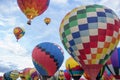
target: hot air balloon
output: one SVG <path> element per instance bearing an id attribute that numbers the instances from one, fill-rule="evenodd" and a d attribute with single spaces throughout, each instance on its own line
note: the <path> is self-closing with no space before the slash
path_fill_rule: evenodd
<path id="1" fill-rule="evenodd" d="M 67 70 L 69 71 L 71 75 L 74 80 L 79 80 L 79 79 L 83 74 L 84 70 L 82 68 L 79 64 L 79 63 L 75 61 L 72 57 L 69 57 L 66 61 L 65 65 Z"/>
<path id="2" fill-rule="evenodd" d="M 31 80 L 30 71 L 32 68 L 26 68 L 24 69 L 19 72 L 20 76 L 21 79 L 24 80 Z"/>
<path id="3" fill-rule="evenodd" d="M 39 80 L 39 75 L 36 69 L 34 68 L 33 67 L 30 71 L 31 80 Z"/>
<path id="4" fill-rule="evenodd" d="M 36 69 L 40 74 L 43 78 L 43 80 L 47 80 L 45 79 L 49 78 L 54 75 L 55 72 L 59 69 L 62 64 L 64 59 L 63 52 L 62 48 L 58 45 L 54 43 L 48 42 L 44 42 L 39 44 L 33 49 L 32 56 L 32 60 L 34 65 Z"/>
<path id="5" fill-rule="evenodd" d="M 12 80 L 10 77 L 10 71 L 5 73 L 4 74 L 3 76 L 4 80 Z"/>
<path id="6" fill-rule="evenodd" d="M 48 17 L 47 16 L 44 20 L 44 21 L 46 24 L 47 26 L 51 21 L 52 20 Z"/>
<path id="7" fill-rule="evenodd" d="M 16 80 L 19 76 L 19 71 L 15 70 L 12 70 L 10 73 L 10 77 L 12 80 Z"/>
<path id="8" fill-rule="evenodd" d="M 13 31 L 14 34 L 17 40 L 17 41 L 24 36 L 25 32 L 23 28 L 19 27 L 15 27 Z"/>
<path id="9" fill-rule="evenodd" d="M 120 24 L 118 16 L 110 9 L 106 7 L 101 5 L 93 4 L 94 5 L 89 5 L 83 6 L 85 5 L 76 8 L 69 12 L 63 19 L 60 26 L 60 34 L 61 40 L 65 48 L 72 57 L 82 65 L 82 67 L 87 74 L 90 75 L 90 76 L 92 80 L 96 80 L 97 75 L 102 67 L 106 62 L 111 55 L 111 53 L 117 45 L 119 40 L 119 34 Z"/>
<path id="10" fill-rule="evenodd" d="M 9 71 L 5 73 L 4 74 L 3 76 L 4 80 L 16 80 L 19 76 L 19 72 L 16 70 L 11 70 L 13 71 Z"/>
<path id="11" fill-rule="evenodd" d="M 120 47 L 117 48 L 116 47 L 112 54 L 110 58 L 107 62 L 107 65 L 106 65 L 108 69 L 109 71 L 110 69 L 110 71 L 116 79 L 117 80 L 119 80 L 120 78 L 120 70 L 119 72 L 120 66 Z"/>
<path id="12" fill-rule="evenodd" d="M 64 72 L 65 80 L 72 80 L 71 74 L 70 74 L 68 70 L 64 70 Z"/>
<path id="13" fill-rule="evenodd" d="M 31 24 L 31 20 L 40 15 L 47 9 L 49 4 L 50 0 L 43 0 L 45 1 L 41 0 L 17 0 L 18 5 L 21 10 L 29 20 L 28 23 L 30 26 Z"/>
<path id="14" fill-rule="evenodd" d="M 65 80 L 64 71 L 62 70 L 58 70 L 58 79 L 56 80 Z"/>

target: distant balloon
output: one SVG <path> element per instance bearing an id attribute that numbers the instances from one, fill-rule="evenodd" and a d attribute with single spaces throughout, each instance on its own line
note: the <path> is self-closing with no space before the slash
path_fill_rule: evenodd
<path id="1" fill-rule="evenodd" d="M 13 71 L 9 71 L 3 74 L 5 75 L 3 76 L 4 80 L 16 80 L 19 76 L 19 72 L 16 70 L 11 70 Z"/>
<path id="2" fill-rule="evenodd" d="M 65 80 L 72 80 L 71 74 L 70 74 L 68 70 L 64 70 L 64 72 Z"/>
<path id="3" fill-rule="evenodd" d="M 58 80 L 65 80 L 64 71 L 63 70 L 59 70 L 58 73 Z"/>
<path id="4" fill-rule="evenodd" d="M 30 71 L 32 68 L 26 68 L 22 70 L 20 74 L 20 78 L 23 80 L 31 80 Z"/>
<path id="5" fill-rule="evenodd" d="M 68 70 L 69 71 L 71 75 L 74 80 L 79 80 L 79 78 L 83 75 L 84 71 L 80 65 L 80 64 L 75 61 L 72 57 L 70 57 L 66 60 L 65 67 L 66 65 L 66 70 Z"/>
<path id="6" fill-rule="evenodd" d="M 43 42 L 43 43 L 38 44 L 34 49 L 32 53 L 32 60 L 34 65 L 36 69 L 40 74 L 43 78 L 45 80 L 48 78 L 49 78 L 54 75 L 55 72 L 59 69 L 62 64 L 64 59 L 63 52 L 60 46 L 54 43 L 47 42 Z"/>
<path id="7" fill-rule="evenodd" d="M 11 71 L 4 73 L 3 77 L 4 79 L 5 80 L 12 80 L 10 77 L 10 73 Z"/>
<path id="8" fill-rule="evenodd" d="M 12 80 L 16 80 L 19 76 L 19 72 L 16 70 L 12 70 L 10 73 L 10 77 Z"/>
<path id="9" fill-rule="evenodd" d="M 61 40 L 65 48 L 72 57 L 82 65 L 82 67 L 87 74 L 90 75 L 90 76 L 92 80 L 96 80 L 97 75 L 102 67 L 106 62 L 111 55 L 111 53 L 117 45 L 119 40 L 119 34 L 120 24 L 119 17 L 110 9 L 104 6 L 95 4 L 93 5 L 91 5 L 81 6 L 74 9 L 67 14 L 62 21 L 60 27 L 60 34 Z"/>
<path id="10" fill-rule="evenodd" d="M 29 26 L 31 24 L 31 20 L 40 15 L 47 9 L 49 4 L 50 0 L 43 0 L 45 1 L 41 0 L 17 0 L 18 5 L 21 10 L 29 20 L 28 22 Z"/>
<path id="11" fill-rule="evenodd" d="M 34 68 L 33 67 L 30 71 L 31 80 L 39 80 L 39 75 L 36 69 Z"/>
<path id="12" fill-rule="evenodd" d="M 51 21 L 51 19 L 47 17 L 44 19 L 44 22 L 48 25 Z"/>
<path id="13" fill-rule="evenodd" d="M 17 40 L 17 42 L 20 38 L 24 36 L 25 32 L 23 28 L 19 27 L 15 27 L 13 31 L 14 34 Z"/>

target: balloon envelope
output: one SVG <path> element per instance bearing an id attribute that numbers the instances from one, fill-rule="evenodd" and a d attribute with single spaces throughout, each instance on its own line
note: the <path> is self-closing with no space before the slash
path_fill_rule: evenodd
<path id="1" fill-rule="evenodd" d="M 97 76 L 97 75 L 102 67 L 106 62 L 109 57 L 110 57 L 111 53 L 114 49 L 118 43 L 119 39 L 119 34 L 120 22 L 118 16 L 110 9 L 104 6 L 95 4 L 96 5 L 91 5 L 81 6 L 74 9 L 67 14 L 63 19 L 60 26 L 60 34 L 61 40 L 65 48 L 71 56 L 81 64 L 84 71 L 88 73 L 92 79 L 93 80 L 95 80 Z"/>
<path id="2" fill-rule="evenodd" d="M 63 52 L 60 46 L 54 43 L 47 42 L 43 42 L 43 43 L 38 44 L 34 49 L 32 53 L 32 60 L 34 65 L 36 69 L 40 74 L 41 75 L 45 77 L 49 77 L 53 76 L 55 72 L 59 69 L 63 62 L 64 56 L 63 57 Z"/>

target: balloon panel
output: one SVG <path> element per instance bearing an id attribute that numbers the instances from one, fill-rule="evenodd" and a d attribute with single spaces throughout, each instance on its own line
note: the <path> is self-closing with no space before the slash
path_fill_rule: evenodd
<path id="1" fill-rule="evenodd" d="M 59 68 L 62 64 L 64 58 L 62 49 L 60 48 L 61 47 L 53 43 L 45 42 L 43 43 L 41 43 L 37 45 L 34 49 L 32 53 L 32 57 L 33 63 L 38 72 L 43 76 L 50 76 L 54 75 L 54 73 L 58 70 L 56 69 L 60 69 Z"/>

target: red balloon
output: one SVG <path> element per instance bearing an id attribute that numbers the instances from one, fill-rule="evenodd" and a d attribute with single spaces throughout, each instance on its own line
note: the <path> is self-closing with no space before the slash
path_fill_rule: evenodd
<path id="1" fill-rule="evenodd" d="M 29 24 L 31 24 L 31 20 L 36 17 L 40 15 L 48 8 L 49 2 L 51 0 L 17 0 L 18 5 L 21 10 L 29 20 L 28 23 Z"/>

